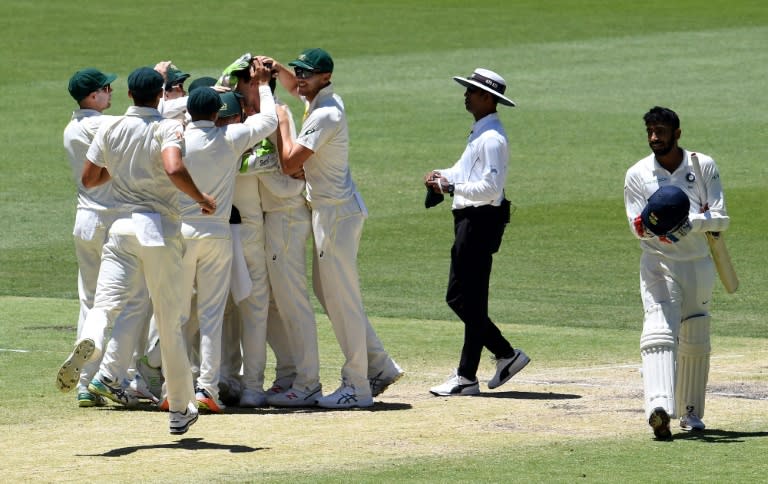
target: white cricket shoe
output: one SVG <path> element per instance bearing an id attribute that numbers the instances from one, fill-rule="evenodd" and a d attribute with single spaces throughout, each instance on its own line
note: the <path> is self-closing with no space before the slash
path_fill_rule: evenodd
<path id="1" fill-rule="evenodd" d="M 315 406 L 319 398 L 322 397 L 321 387 L 318 383 L 317 387 L 303 391 L 292 387 L 280 393 L 267 394 L 267 403 L 272 406 L 279 407 L 311 407 Z"/>
<path id="2" fill-rule="evenodd" d="M 152 367 L 149 363 L 148 357 L 145 355 L 137 359 L 136 366 L 137 371 L 144 380 L 149 391 L 155 398 L 160 399 L 162 395 L 162 387 L 165 380 L 160 367 Z"/>
<path id="3" fill-rule="evenodd" d="M 436 396 L 459 396 L 476 395 L 480 393 L 478 379 L 472 380 L 458 375 L 457 370 L 447 379 L 447 381 L 440 385 L 430 388 L 429 392 Z"/>
<path id="4" fill-rule="evenodd" d="M 701 418 L 696 414 L 693 406 L 687 406 L 687 413 L 680 418 L 680 425 L 681 429 L 688 431 L 700 431 L 705 429 L 705 425 Z"/>
<path id="5" fill-rule="evenodd" d="M 59 390 L 63 392 L 68 392 L 78 384 L 82 367 L 89 361 L 95 350 L 95 342 L 91 339 L 83 339 L 75 344 L 73 351 L 60 367 L 57 377 L 56 385 Z"/>
<path id="6" fill-rule="evenodd" d="M 318 398 L 317 407 L 332 409 L 366 408 L 374 405 L 372 396 L 368 395 L 362 395 L 358 393 L 354 386 L 350 385 L 343 381 L 339 388 L 329 395 Z"/>
<path id="7" fill-rule="evenodd" d="M 392 367 L 389 372 L 385 373 L 385 369 L 381 371 L 375 376 L 368 379 L 370 384 L 372 397 L 376 397 L 382 393 L 391 385 L 397 382 L 405 373 L 394 360 L 390 360 L 392 364 Z"/>
<path id="8" fill-rule="evenodd" d="M 193 425 L 198 419 L 199 414 L 197 409 L 194 405 L 190 403 L 184 412 L 175 412 L 173 411 L 169 412 L 169 426 L 171 434 L 178 435 L 186 433 L 191 425 Z"/>
<path id="9" fill-rule="evenodd" d="M 283 393 L 291 389 L 293 381 L 293 377 L 283 377 L 275 380 L 270 388 L 265 392 L 269 395 Z"/>
<path id="10" fill-rule="evenodd" d="M 242 391 L 239 402 L 239 406 L 243 408 L 255 408 L 262 407 L 266 406 L 267 402 L 266 397 L 263 391 L 252 390 L 247 388 Z"/>
<path id="11" fill-rule="evenodd" d="M 513 351 L 513 354 L 507 358 L 500 358 L 496 360 L 496 372 L 495 374 L 488 383 L 488 389 L 494 389 L 505 383 L 526 366 L 530 362 L 530 358 L 522 351 L 518 349 Z"/>

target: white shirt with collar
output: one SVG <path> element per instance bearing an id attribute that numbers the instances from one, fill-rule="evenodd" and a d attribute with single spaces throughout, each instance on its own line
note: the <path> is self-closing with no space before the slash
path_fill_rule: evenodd
<path id="1" fill-rule="evenodd" d="M 457 162 L 449 169 L 436 170 L 454 185 L 454 195 L 452 205 L 453 210 L 469 207 L 477 207 L 485 205 L 499 206 L 504 198 L 504 189 L 508 170 L 509 150 L 507 137 L 497 113 L 492 113 L 475 122 L 469 136 L 468 143 L 463 153 Z"/>
<path id="2" fill-rule="evenodd" d="M 115 207 L 115 203 L 110 182 L 91 188 L 84 188 L 81 181 L 82 172 L 88 149 L 99 128 L 103 122 L 111 120 L 115 116 L 103 115 L 98 110 L 81 108 L 74 111 L 71 119 L 63 133 L 63 139 L 64 147 L 68 155 L 73 178 L 77 187 L 77 209 L 84 209 L 98 212 Z"/>
<path id="3" fill-rule="evenodd" d="M 245 151 L 275 131 L 278 122 L 273 97 L 268 85 L 259 86 L 261 112 L 248 117 L 245 122 L 216 127 L 214 122 L 202 120 L 190 122 L 185 131 L 186 152 L 184 156 L 184 164 L 200 190 L 211 195 L 218 201 L 215 213 L 211 215 L 202 215 L 198 203 L 185 194 L 181 193 L 179 200 L 183 222 L 182 231 L 185 238 L 230 237 L 229 219 L 234 196 L 235 178 L 239 171 L 241 157 Z"/>
<path id="4" fill-rule="evenodd" d="M 723 231 L 727 229 L 730 221 L 726 211 L 724 198 L 718 169 L 714 160 L 708 155 L 697 153 L 707 191 L 709 211 L 701 213 L 702 204 L 694 169 L 690 158 L 691 152 L 683 149 L 683 161 L 672 173 L 658 163 L 654 154 L 641 159 L 628 170 L 625 177 L 624 194 L 625 207 L 631 232 L 637 237 L 634 227 L 634 219 L 640 215 L 652 194 L 661 186 L 670 185 L 676 186 L 686 193 L 690 201 L 689 218 L 692 226 L 689 234 L 683 237 L 676 243 L 664 243 L 657 237 L 642 239 L 640 244 L 643 251 L 677 260 L 691 260 L 709 256 L 709 248 L 704 235 L 705 231 Z"/>
<path id="5" fill-rule="evenodd" d="M 356 191 L 356 187 L 351 177 L 348 156 L 349 139 L 347 122 L 343 102 L 340 97 L 333 92 L 333 88 L 330 84 L 319 91 L 311 103 L 306 103 L 306 117 L 296 142 L 315 152 L 304 164 L 305 177 L 307 190 L 307 199 L 314 205 L 336 204 L 351 199 Z"/>
<path id="6" fill-rule="evenodd" d="M 111 176 L 115 199 L 121 211 L 135 213 L 159 213 L 163 219 L 164 232 L 169 236 L 179 232 L 179 217 L 178 196 L 180 192 L 172 182 L 165 172 L 161 156 L 161 151 L 172 146 L 184 150 L 182 125 L 177 121 L 163 118 L 155 108 L 130 106 L 124 116 L 116 116 L 109 121 L 102 124 L 87 153 L 87 159 L 98 166 L 106 167 Z"/>

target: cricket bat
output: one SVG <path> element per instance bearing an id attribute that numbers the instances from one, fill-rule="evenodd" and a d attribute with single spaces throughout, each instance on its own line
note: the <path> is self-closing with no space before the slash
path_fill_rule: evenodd
<path id="1" fill-rule="evenodd" d="M 734 293 L 738 288 L 739 284 L 739 280 L 736 273 L 723 237 L 724 234 L 719 232 L 706 232 L 706 236 L 714 263 L 719 277 L 725 289 L 729 293 Z M 695 174 L 696 180 L 699 185 L 702 196 L 702 207 L 706 206 L 707 202 L 707 192 L 698 158 L 695 153 L 691 153 L 691 159 Z"/>

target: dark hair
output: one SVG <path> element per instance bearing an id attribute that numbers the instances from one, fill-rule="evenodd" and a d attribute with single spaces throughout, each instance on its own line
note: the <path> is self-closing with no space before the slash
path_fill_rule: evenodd
<path id="1" fill-rule="evenodd" d="M 651 124 L 661 124 L 669 126 L 676 130 L 680 125 L 680 121 L 677 114 L 670 109 L 662 107 L 655 106 L 646 113 L 643 118 L 646 125 Z"/>

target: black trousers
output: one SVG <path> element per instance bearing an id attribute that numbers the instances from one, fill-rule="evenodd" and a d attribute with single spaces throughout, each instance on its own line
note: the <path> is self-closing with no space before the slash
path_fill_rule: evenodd
<path id="1" fill-rule="evenodd" d="M 489 286 L 493 254 L 497 252 L 500 246 L 506 224 L 509 220 L 509 206 L 506 202 L 499 207 L 485 206 L 453 210 L 455 239 L 451 252 L 451 262 L 446 301 L 449 306 L 465 324 L 464 340 L 457 374 L 474 381 L 483 349 L 486 348 L 498 358 L 505 357 L 512 353 L 512 347 L 488 315 Z"/>

